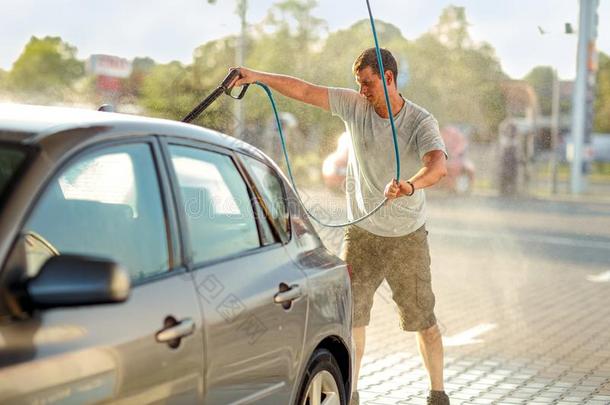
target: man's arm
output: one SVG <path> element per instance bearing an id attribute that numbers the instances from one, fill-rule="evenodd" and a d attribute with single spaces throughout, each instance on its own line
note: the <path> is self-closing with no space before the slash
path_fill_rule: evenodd
<path id="1" fill-rule="evenodd" d="M 413 176 L 408 180 L 413 186 L 413 187 L 404 180 L 400 180 L 398 185 L 393 181 L 387 185 L 384 193 L 386 197 L 390 199 L 399 197 L 405 195 L 411 195 L 414 190 L 429 187 L 437 183 L 447 174 L 446 163 L 446 157 L 444 151 L 440 150 L 434 150 L 425 154 L 422 159 L 423 167 Z"/>
<path id="2" fill-rule="evenodd" d="M 328 87 L 315 85 L 294 77 L 284 75 L 262 72 L 241 67 L 237 68 L 240 73 L 240 77 L 232 84 L 235 86 L 241 86 L 253 83 L 257 81 L 265 84 L 284 95 L 290 98 L 310 104 L 328 111 L 330 111 L 330 107 L 328 91 Z"/>

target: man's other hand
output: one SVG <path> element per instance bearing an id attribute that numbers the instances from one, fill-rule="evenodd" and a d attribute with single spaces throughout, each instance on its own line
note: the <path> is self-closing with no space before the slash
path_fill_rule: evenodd
<path id="1" fill-rule="evenodd" d="M 396 180 L 392 180 L 391 182 L 386 185 L 384 192 L 384 196 L 390 200 L 399 197 L 400 190 L 400 186 Z"/>

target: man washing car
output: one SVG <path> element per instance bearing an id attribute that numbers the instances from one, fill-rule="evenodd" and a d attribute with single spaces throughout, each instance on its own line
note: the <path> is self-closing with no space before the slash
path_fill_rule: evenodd
<path id="1" fill-rule="evenodd" d="M 389 115 L 375 49 L 371 48 L 362 52 L 352 67 L 360 91 L 314 85 L 293 77 L 257 71 L 239 67 L 240 77 L 234 84 L 238 86 L 260 81 L 286 96 L 324 109 L 341 118 L 351 136 L 352 152 L 349 159 L 346 179 L 347 183 L 348 213 L 351 218 L 358 218 L 371 211 L 384 194 L 389 200 L 383 208 L 367 219 L 346 229 L 343 258 L 353 267 L 352 285 L 354 314 L 353 333 L 356 346 L 356 379 L 351 404 L 358 404 L 357 377 L 365 346 L 365 329 L 369 322 L 375 292 L 385 278 L 388 282 L 399 310 L 401 328 L 407 331 L 415 331 L 421 356 L 430 378 L 429 404 L 449 404 L 449 399 L 444 392 L 443 377 L 443 350 L 442 339 L 434 313 L 435 298 L 431 288 L 430 259 L 427 238 L 424 188 L 434 185 L 446 174 L 446 151 L 435 119 L 429 112 L 402 97 L 396 83 L 398 72 L 396 60 L 388 50 L 381 50 L 390 103 L 396 125 L 402 173 L 408 179 L 394 181 L 395 165 Z"/>

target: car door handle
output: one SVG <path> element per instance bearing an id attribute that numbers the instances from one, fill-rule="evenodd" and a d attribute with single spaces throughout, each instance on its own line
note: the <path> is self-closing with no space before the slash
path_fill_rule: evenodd
<path id="1" fill-rule="evenodd" d="M 192 334 L 195 329 L 195 324 L 193 320 L 189 318 L 186 318 L 172 325 L 168 326 L 161 330 L 156 333 L 156 341 L 160 343 L 170 343 L 178 341 L 182 338 Z"/>
<path id="2" fill-rule="evenodd" d="M 293 285 L 289 287 L 285 284 L 280 285 L 280 291 L 274 297 L 274 302 L 280 304 L 289 303 L 298 298 L 301 297 L 302 293 L 301 287 L 298 285 Z M 285 286 L 283 289 L 282 286 Z"/>

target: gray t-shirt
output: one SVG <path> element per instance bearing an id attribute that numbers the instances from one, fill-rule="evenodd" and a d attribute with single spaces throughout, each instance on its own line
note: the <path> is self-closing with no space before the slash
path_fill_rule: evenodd
<path id="1" fill-rule="evenodd" d="M 354 90 L 338 88 L 329 88 L 329 100 L 331 113 L 342 119 L 351 138 L 346 178 L 348 220 L 358 219 L 373 210 L 384 198 L 384 188 L 396 175 L 396 158 L 390 120 L 381 118 L 367 100 Z M 422 167 L 422 157 L 427 153 L 434 150 L 441 150 L 446 153 L 446 149 L 439 132 L 438 122 L 429 112 L 406 99 L 403 108 L 394 115 L 400 158 L 401 179 L 410 178 Z M 357 224 L 361 228 L 380 236 L 403 236 L 415 231 L 425 223 L 426 219 L 424 190 L 419 189 L 410 197 L 405 196 L 389 201 L 372 216 Z"/>

